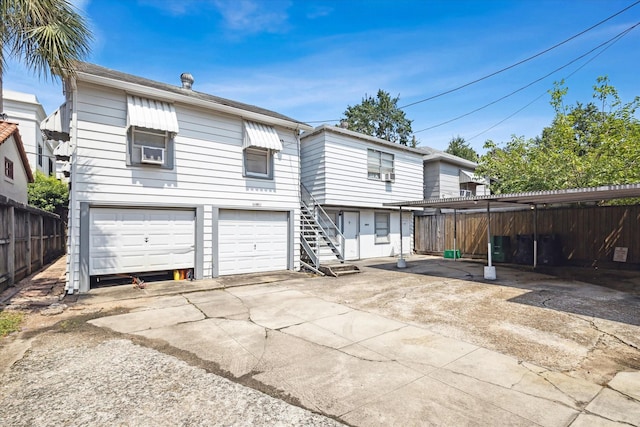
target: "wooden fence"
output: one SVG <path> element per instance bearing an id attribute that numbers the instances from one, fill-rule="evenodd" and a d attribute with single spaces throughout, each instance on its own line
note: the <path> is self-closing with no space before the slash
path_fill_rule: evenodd
<path id="1" fill-rule="evenodd" d="M 577 207 L 545 209 L 539 208 L 535 214 L 533 210 L 508 211 L 492 211 L 490 215 L 490 228 L 492 236 L 507 236 L 506 259 L 521 263 L 523 250 L 528 250 L 532 258 L 533 233 L 535 229 L 538 235 L 538 257 L 541 252 L 541 244 L 557 246 L 556 264 L 626 268 L 640 268 L 640 205 L 629 206 Z M 447 213 L 438 215 L 416 216 L 415 231 L 415 252 L 425 254 L 443 254 L 444 251 L 454 249 L 454 213 Z M 463 257 L 487 257 L 487 212 L 466 213 L 460 210 L 456 215 L 456 249 L 460 250 Z M 626 262 L 613 262 L 615 247 L 627 248 Z"/>
<path id="2" fill-rule="evenodd" d="M 58 215 L 20 204 L 0 196 L 0 292 L 16 282 L 36 271 L 59 257 L 65 252 L 65 232 L 64 223 Z"/>

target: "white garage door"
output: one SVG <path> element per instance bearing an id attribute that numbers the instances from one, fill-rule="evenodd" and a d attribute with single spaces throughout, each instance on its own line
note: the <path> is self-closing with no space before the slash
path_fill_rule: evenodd
<path id="1" fill-rule="evenodd" d="M 286 212 L 227 210 L 220 210 L 218 231 L 219 274 L 224 275 L 282 270 L 287 269 L 288 247 L 288 221 Z"/>
<path id="2" fill-rule="evenodd" d="M 186 210 L 138 209 L 92 208 L 90 212 L 90 275 L 101 275 L 134 272 L 147 272 L 194 267 L 195 253 L 195 212 Z"/>

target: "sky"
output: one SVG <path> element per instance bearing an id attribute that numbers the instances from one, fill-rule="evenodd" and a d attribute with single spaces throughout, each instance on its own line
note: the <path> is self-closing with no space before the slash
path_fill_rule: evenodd
<path id="1" fill-rule="evenodd" d="M 180 74 L 187 71 L 195 77 L 194 90 L 263 107 L 315 126 L 325 123 L 336 124 L 348 107 L 361 103 L 364 96 L 375 96 L 380 88 L 395 97 L 411 123 L 419 145 L 445 150 L 452 138 L 461 136 L 481 155 L 486 140 L 504 144 L 513 137 L 533 138 L 552 122 L 554 115 L 548 91 L 563 78 L 568 89 L 565 104 L 590 103 L 598 76 L 607 76 L 624 103 L 640 95 L 640 25 L 619 39 L 613 38 L 640 22 L 640 1 L 630 0 L 226 0 L 73 0 L 94 34 L 87 62 L 180 87 Z M 48 115 L 64 101 L 60 82 L 37 77 L 16 60 L 9 59 L 2 79 L 5 89 L 36 94 Z M 528 59 L 580 33 L 631 5 L 630 9 L 562 45 L 532 59 Z M 520 62 L 525 62 L 485 79 L 481 79 Z"/>

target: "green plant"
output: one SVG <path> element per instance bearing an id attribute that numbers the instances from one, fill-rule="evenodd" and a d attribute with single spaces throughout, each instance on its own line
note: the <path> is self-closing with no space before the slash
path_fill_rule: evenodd
<path id="1" fill-rule="evenodd" d="M 11 333 L 11 332 L 18 331 L 21 323 L 24 317 L 24 314 L 19 312 L 5 311 L 0 311 L 0 338 L 5 336 Z"/>

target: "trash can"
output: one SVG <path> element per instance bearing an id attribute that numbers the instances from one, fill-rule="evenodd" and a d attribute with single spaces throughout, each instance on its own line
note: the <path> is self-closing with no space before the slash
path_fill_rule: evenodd
<path id="1" fill-rule="evenodd" d="M 517 235 L 516 238 L 517 245 L 516 246 L 516 251 L 514 259 L 515 263 L 519 264 L 532 265 L 533 263 L 533 235 Z"/>
<path id="2" fill-rule="evenodd" d="M 510 236 L 492 236 L 492 260 L 496 262 L 511 262 L 511 251 Z"/>
<path id="3" fill-rule="evenodd" d="M 559 236 L 555 233 L 550 235 L 540 235 L 538 241 L 538 264 L 551 266 L 560 265 L 562 262 L 562 248 Z"/>

